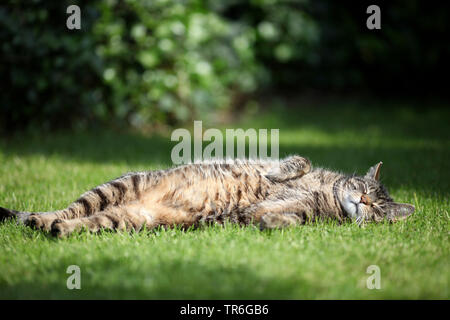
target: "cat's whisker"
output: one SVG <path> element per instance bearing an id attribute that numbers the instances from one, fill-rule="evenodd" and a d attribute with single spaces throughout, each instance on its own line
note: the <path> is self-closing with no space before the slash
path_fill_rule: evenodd
<path id="1" fill-rule="evenodd" d="M 363 216 L 359 216 L 357 220 L 357 225 L 360 227 L 364 220 L 363 221 Z"/>

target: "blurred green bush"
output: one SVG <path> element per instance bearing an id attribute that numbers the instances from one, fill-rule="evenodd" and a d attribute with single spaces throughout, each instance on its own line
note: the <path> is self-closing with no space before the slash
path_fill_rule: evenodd
<path id="1" fill-rule="evenodd" d="M 66 9 L 70 1 L 11 1 L 0 3 L 0 72 L 1 76 L 0 113 L 0 124 L 3 131 L 19 130 L 31 126 L 43 128 L 62 127 L 92 118 L 94 109 L 99 108 L 102 101 L 102 91 L 99 85 L 100 78 L 98 74 L 102 69 L 102 61 L 95 53 L 95 40 L 89 32 L 98 13 L 85 1 L 79 1 L 82 10 L 82 31 L 69 31 L 66 27 Z"/>
<path id="2" fill-rule="evenodd" d="M 120 0 L 79 1 L 7 0 L 0 3 L 0 81 L 2 92 L 0 96 L 0 130 L 13 131 L 29 128 L 69 127 L 103 123 L 143 127 L 160 123 L 172 125 L 213 114 L 213 110 L 244 107 L 252 93 L 274 88 L 295 91 L 306 88 L 317 88 L 329 92 L 335 90 L 360 90 L 369 89 L 395 92 L 402 88 L 416 92 L 445 86 L 434 74 L 445 69 L 449 48 L 443 39 L 448 22 L 446 11 L 433 6 L 425 9 L 418 0 L 382 3 L 382 31 L 368 31 L 365 25 L 367 1 L 356 4 L 346 0 L 338 3 L 332 1 L 282 0 Z M 66 25 L 66 9 L 72 3 L 81 7 L 82 30 L 67 30 Z"/>
<path id="3" fill-rule="evenodd" d="M 42 128 L 75 125 L 82 126 L 94 121 L 125 123 L 140 127 L 150 124 L 164 123 L 173 124 L 209 115 L 211 110 L 245 105 L 248 95 L 265 84 L 271 84 L 270 71 L 259 57 L 269 57 L 281 62 L 286 62 L 309 54 L 305 47 L 317 37 L 314 23 L 301 11 L 293 11 L 287 6 L 281 6 L 274 14 L 270 12 L 277 1 L 255 1 L 251 4 L 262 16 L 233 19 L 232 12 L 240 3 L 236 1 L 223 2 L 218 0 L 205 1 L 199 0 L 174 1 L 160 0 L 106 0 L 94 2 L 80 1 L 60 1 L 56 2 L 11 0 L 0 6 L 1 71 L 3 92 L 0 98 L 3 129 L 15 130 L 31 126 Z M 80 5 L 82 16 L 82 30 L 67 30 L 65 21 L 68 16 L 65 10 L 70 3 Z"/>
<path id="4" fill-rule="evenodd" d="M 228 21 L 213 11 L 208 10 L 205 1 L 197 0 L 179 1 L 147 0 L 128 0 L 124 1 L 102 1 L 99 7 L 100 17 L 93 29 L 93 34 L 97 42 L 96 53 L 104 61 L 103 82 L 109 92 L 106 96 L 106 102 L 113 107 L 117 116 L 127 118 L 133 125 L 140 126 L 146 123 L 162 122 L 171 124 L 188 120 L 195 116 L 207 115 L 209 110 L 229 107 L 235 95 L 254 91 L 257 86 L 258 67 L 253 53 L 254 30 L 241 23 Z"/>

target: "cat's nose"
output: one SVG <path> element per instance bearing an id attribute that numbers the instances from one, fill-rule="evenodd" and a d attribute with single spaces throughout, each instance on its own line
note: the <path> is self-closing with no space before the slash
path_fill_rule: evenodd
<path id="1" fill-rule="evenodd" d="M 364 194 L 361 196 L 360 203 L 366 204 L 364 205 L 368 205 L 372 202 L 371 201 L 370 197 Z"/>

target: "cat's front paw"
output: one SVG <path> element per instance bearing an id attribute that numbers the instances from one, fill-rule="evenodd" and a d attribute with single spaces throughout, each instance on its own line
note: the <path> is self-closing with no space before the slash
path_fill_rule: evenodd
<path id="1" fill-rule="evenodd" d="M 284 182 L 292 179 L 296 179 L 300 178 L 311 171 L 311 164 L 309 160 L 305 158 L 298 156 L 294 156 L 287 159 L 282 162 L 277 166 L 273 167 L 265 176 L 265 177 L 273 182 Z"/>
<path id="2" fill-rule="evenodd" d="M 271 213 L 267 213 L 261 217 L 260 224 L 260 230 L 271 229 L 277 228 L 278 227 L 280 223 L 279 219 L 279 215 Z"/>
<path id="3" fill-rule="evenodd" d="M 260 222 L 260 230 L 268 229 L 283 228 L 296 225 L 301 224 L 303 220 L 294 213 L 281 213 L 283 214 L 275 213 L 267 213 L 261 217 Z"/>
<path id="4" fill-rule="evenodd" d="M 44 216 L 40 215 L 32 214 L 25 219 L 24 224 L 34 229 L 39 230 L 50 231 L 51 225 L 53 221 L 54 220 L 49 219 Z"/>

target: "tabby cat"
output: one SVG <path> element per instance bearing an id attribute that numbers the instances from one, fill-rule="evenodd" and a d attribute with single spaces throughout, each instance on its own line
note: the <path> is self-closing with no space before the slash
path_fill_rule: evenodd
<path id="1" fill-rule="evenodd" d="M 333 218 L 342 221 L 351 219 L 359 224 L 365 221 L 380 221 L 384 219 L 391 221 L 403 219 L 414 212 L 413 205 L 395 203 L 379 180 L 381 162 L 370 169 L 364 177 L 350 176 L 319 168 L 312 169 L 309 159 L 298 156 L 291 156 L 281 161 L 265 160 L 239 160 L 216 162 L 206 162 L 189 164 L 165 170 L 129 173 L 107 183 L 101 185 L 85 193 L 65 209 L 51 212 L 29 213 L 0 208 L 0 218 L 17 217 L 18 221 L 35 228 L 50 231 L 53 235 L 61 237 L 78 230 L 85 229 L 95 232 L 101 229 L 138 231 L 145 226 L 149 229 L 159 226 L 168 227 L 178 225 L 185 228 L 198 226 L 202 223 L 223 223 L 227 221 L 244 225 L 259 224 L 261 229 L 270 229 L 296 225 L 322 218 Z"/>

